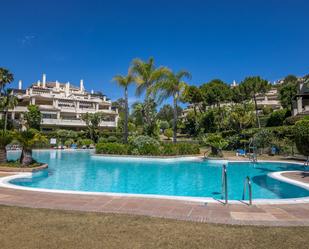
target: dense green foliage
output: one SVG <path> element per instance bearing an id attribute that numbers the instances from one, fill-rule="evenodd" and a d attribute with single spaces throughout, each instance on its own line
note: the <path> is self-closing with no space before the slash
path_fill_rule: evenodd
<path id="1" fill-rule="evenodd" d="M 166 155 L 164 156 L 182 155 L 186 155 L 199 154 L 200 150 L 199 149 L 199 145 L 195 144 L 183 143 L 160 143 L 156 140 L 148 136 L 139 136 L 135 137 L 129 137 L 129 144 L 111 143 L 101 142 L 96 145 L 96 153 L 103 154 L 136 155 L 159 156 Z"/>
<path id="2" fill-rule="evenodd" d="M 41 128 L 41 122 L 42 116 L 38 106 L 36 105 L 30 105 L 26 108 L 28 108 L 28 112 L 25 113 L 24 116 L 25 119 L 27 124 L 28 128 L 32 128 L 38 130 L 42 129 Z"/>
<path id="3" fill-rule="evenodd" d="M 79 139 L 77 142 L 78 145 L 80 146 L 84 146 L 89 147 L 89 146 L 94 144 L 93 140 L 89 139 Z"/>
<path id="4" fill-rule="evenodd" d="M 270 115 L 267 121 L 267 122 L 266 126 L 270 127 L 275 126 L 281 126 L 283 125 L 286 118 L 288 117 L 289 113 L 290 112 L 285 109 L 280 110 L 274 111 L 270 114 Z"/>
<path id="5" fill-rule="evenodd" d="M 101 154 L 110 154 L 123 155 L 128 154 L 128 145 L 124 144 L 116 143 L 98 143 L 96 146 L 96 153 Z"/>
<path id="6" fill-rule="evenodd" d="M 223 149 L 228 146 L 228 141 L 225 140 L 221 135 L 217 134 L 210 134 L 202 138 L 204 144 L 210 146 L 211 148 L 211 156 L 217 156 L 222 157 L 222 149 Z"/>
<path id="7" fill-rule="evenodd" d="M 99 129 L 99 124 L 103 121 L 104 115 L 103 113 L 99 112 L 95 113 L 87 113 L 82 116 L 82 119 L 86 124 L 90 140 L 97 141 L 98 137 Z"/>
<path id="8" fill-rule="evenodd" d="M 171 129 L 167 129 L 164 131 L 164 135 L 169 139 L 173 136 L 173 130 Z"/>
<path id="9" fill-rule="evenodd" d="M 303 120 L 297 122 L 294 127 L 294 133 L 296 146 L 299 152 L 304 155 L 308 157 L 309 155 L 309 120 Z"/>
<path id="10" fill-rule="evenodd" d="M 279 96 L 278 96 L 282 106 L 287 109 L 291 111 L 293 110 L 293 101 L 297 93 L 298 87 L 298 79 L 294 75 L 290 75 L 286 77 L 285 78 L 282 85 L 280 86 L 279 91 Z"/>

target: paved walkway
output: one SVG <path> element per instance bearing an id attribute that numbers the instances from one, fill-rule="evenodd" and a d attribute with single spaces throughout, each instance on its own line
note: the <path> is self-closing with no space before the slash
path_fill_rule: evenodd
<path id="1" fill-rule="evenodd" d="M 298 171 L 300 172 L 287 172 L 282 174 L 282 176 L 295 180 L 308 184 L 309 184 L 309 174 L 308 170 L 307 172 Z"/>
<path id="2" fill-rule="evenodd" d="M 98 196 L 68 194 L 48 193 L 0 188 L 0 205 L 8 205 L 24 207 L 69 210 L 87 211 L 143 215 L 201 222 L 249 225 L 289 226 L 309 226 L 309 204 L 264 205 L 258 205 L 248 206 L 244 204 L 235 204 L 225 206 L 219 203 L 199 203 L 171 200 L 124 197 Z"/>
<path id="3" fill-rule="evenodd" d="M 288 226 L 309 226 L 309 204 L 293 204 L 259 205 L 234 204 L 224 205 L 220 203 L 202 203 L 174 200 L 144 198 L 128 197 L 120 197 L 87 195 L 65 194 L 30 191 L 5 188 L 0 188 L 0 205 L 8 205 L 24 207 L 84 211 L 141 215 L 202 222 L 247 225 Z M 302 172 L 289 172 L 282 174 L 286 177 L 307 183 L 309 178 L 308 173 Z M 0 178 L 11 174 L 1 173 Z"/>

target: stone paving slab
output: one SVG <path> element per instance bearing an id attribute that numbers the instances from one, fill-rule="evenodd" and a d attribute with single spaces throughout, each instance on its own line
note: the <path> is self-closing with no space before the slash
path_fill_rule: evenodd
<path id="1" fill-rule="evenodd" d="M 309 204 L 297 204 L 255 205 L 249 206 L 245 204 L 229 204 L 225 206 L 221 203 L 201 203 L 175 200 L 128 197 L 99 196 L 38 192 L 4 188 L 0 188 L 0 205 L 7 205 L 24 207 L 82 211 L 142 215 L 199 222 L 220 223 L 228 224 L 247 225 L 282 226 L 309 226 Z"/>
<path id="2" fill-rule="evenodd" d="M 309 184 L 309 172 L 301 171 L 297 171 L 299 172 L 290 172 L 282 173 L 282 176 L 287 177 L 291 179 L 299 181 L 305 183 Z"/>

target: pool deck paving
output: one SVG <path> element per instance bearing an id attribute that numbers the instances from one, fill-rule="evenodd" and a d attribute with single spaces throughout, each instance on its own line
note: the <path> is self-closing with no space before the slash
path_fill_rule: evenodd
<path id="1" fill-rule="evenodd" d="M 234 204 L 210 203 L 192 202 L 188 201 L 164 199 L 157 199 L 138 197 L 128 197 L 96 195 L 85 195 L 71 194 L 53 193 L 13 189 L 7 188 L 0 188 L 0 205 L 14 206 L 36 208 L 43 208 L 63 210 L 70 210 L 94 212 L 140 215 L 192 221 L 226 224 L 245 225 L 280 226 L 309 226 L 309 203 L 297 204 L 258 204 L 250 206 L 245 203 Z M 283 176 L 307 183 L 308 183 L 308 172 L 286 172 Z M 0 173 L 0 178 L 11 174 Z"/>

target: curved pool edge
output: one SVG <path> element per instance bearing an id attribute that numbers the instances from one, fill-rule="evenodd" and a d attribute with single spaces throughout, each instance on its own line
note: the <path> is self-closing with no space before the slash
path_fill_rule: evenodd
<path id="1" fill-rule="evenodd" d="M 143 198 L 173 200 L 202 203 L 223 203 L 225 200 L 210 198 L 212 197 L 200 197 L 178 196 L 161 195 L 143 194 L 139 194 L 104 192 L 99 192 L 63 190 L 54 189 L 36 188 L 19 186 L 9 182 L 12 180 L 20 178 L 31 178 L 33 173 L 27 172 L 23 172 L 21 173 L 17 173 L 13 175 L 0 178 L 0 187 L 5 188 L 28 191 L 41 192 L 51 193 L 80 195 L 99 196 L 124 197 Z M 307 197 L 296 198 L 278 199 L 253 199 L 253 205 L 285 204 L 304 204 L 309 203 L 309 196 Z M 300 172 L 298 171 L 282 171 L 278 172 L 269 173 L 268 176 L 275 179 L 309 190 L 309 184 L 304 183 L 282 176 L 283 173 L 290 172 Z M 228 203 L 233 204 L 238 204 L 242 205 L 247 204 L 247 201 L 239 200 L 228 200 Z M 269 162 L 268 160 L 263 162 Z M 282 160 L 277 162 L 283 162 Z"/>
<path id="2" fill-rule="evenodd" d="M 91 153 L 91 158 L 117 161 L 118 160 L 123 160 L 134 161 L 138 160 L 155 161 L 169 162 L 182 161 L 200 161 L 205 159 L 201 156 L 194 156 L 190 155 L 186 156 L 145 156 L 125 155 L 115 155 L 101 154 L 97 154 L 93 153 L 92 155 Z"/>
<path id="3" fill-rule="evenodd" d="M 273 172 L 268 174 L 268 176 L 274 179 L 288 183 L 305 189 L 309 190 L 309 184 L 307 183 L 302 182 L 286 177 L 281 174 L 289 172 L 290 173 L 292 173 L 303 172 L 301 171 L 279 171 L 277 172 Z"/>

